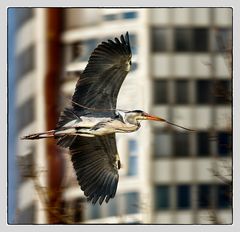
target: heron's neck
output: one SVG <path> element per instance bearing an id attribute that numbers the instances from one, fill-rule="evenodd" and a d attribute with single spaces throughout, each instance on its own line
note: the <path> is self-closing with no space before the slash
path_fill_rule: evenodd
<path id="1" fill-rule="evenodd" d="M 123 111 L 118 110 L 118 112 L 117 112 L 120 116 L 122 119 L 124 123 L 133 125 L 140 126 L 139 120 L 138 122 L 136 119 L 136 117 L 127 114 Z"/>
<path id="2" fill-rule="evenodd" d="M 130 117 L 125 117 L 125 123 L 132 124 L 133 125 L 140 126 L 139 120 L 138 122 L 135 117 L 128 116 Z"/>

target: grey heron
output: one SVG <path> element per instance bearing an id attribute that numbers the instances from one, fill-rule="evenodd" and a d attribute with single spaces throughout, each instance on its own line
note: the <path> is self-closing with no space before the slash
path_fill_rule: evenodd
<path id="1" fill-rule="evenodd" d="M 117 149 L 115 137 L 115 133 L 126 133 L 135 131 L 139 129 L 141 120 L 152 120 L 164 122 L 177 126 L 179 126 L 165 120 L 165 119 L 148 114 L 140 110 L 135 110 L 129 111 L 116 109 L 117 97 L 121 86 L 130 69 L 132 56 L 128 32 L 124 36 L 103 42 L 96 47 L 89 58 L 87 66 L 81 74 L 76 85 L 72 100 L 72 106 L 65 109 L 61 114 L 56 129 L 45 132 L 28 135 L 22 139 L 38 139 L 52 137 L 58 139 L 57 144 L 65 148 L 69 148 L 71 154 L 71 158 L 77 177 L 80 186 L 88 200 L 94 204 L 98 201 L 101 205 L 103 201 L 108 202 L 110 198 L 114 198 L 117 188 L 119 177 L 118 170 L 121 166 L 120 160 Z M 180 127 L 184 129 L 188 128 Z"/>

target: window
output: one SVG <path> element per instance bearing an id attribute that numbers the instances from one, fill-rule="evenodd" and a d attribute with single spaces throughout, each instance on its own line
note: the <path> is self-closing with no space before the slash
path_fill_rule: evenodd
<path id="1" fill-rule="evenodd" d="M 69 58 L 66 58 L 67 61 L 65 62 L 79 62 L 88 61 L 89 58 L 91 54 L 96 47 L 98 43 L 98 40 L 96 39 L 88 39 L 90 40 L 78 41 L 73 43 L 69 45 L 67 45 L 66 50 L 66 52 L 69 51 Z"/>
<path id="2" fill-rule="evenodd" d="M 138 158 L 137 154 L 138 152 L 138 148 L 136 140 L 129 140 L 128 145 L 129 154 L 128 159 L 129 159 L 128 162 L 128 174 L 129 176 L 133 176 L 137 175 L 138 171 Z"/>
<path id="3" fill-rule="evenodd" d="M 152 43 L 151 41 L 152 47 L 152 51 L 155 52 L 161 52 L 168 51 L 170 48 L 170 30 L 165 28 L 153 28 L 152 31 Z"/>
<path id="4" fill-rule="evenodd" d="M 210 153 L 210 148 L 209 133 L 207 132 L 199 132 L 197 135 L 197 154 L 200 156 L 208 156 Z"/>
<path id="5" fill-rule="evenodd" d="M 64 216 L 69 213 L 70 206 L 69 208 L 69 206 L 71 202 L 69 201 L 64 200 L 66 199 L 61 199 L 59 203 L 59 209 L 58 213 L 59 217 L 58 223 L 61 224 L 67 224 L 67 223 Z M 71 216 L 73 217 L 72 213 Z"/>
<path id="6" fill-rule="evenodd" d="M 180 157 L 187 156 L 191 153 L 190 152 L 189 145 L 190 147 L 189 140 L 189 134 L 184 132 L 176 132 L 173 134 L 173 138 L 174 146 L 173 144 L 174 150 L 174 155 Z"/>
<path id="7" fill-rule="evenodd" d="M 18 124 L 17 126 L 19 131 L 25 127 L 32 122 L 33 122 L 34 118 L 34 98 L 29 98 L 26 102 L 19 107 L 18 112 L 18 121 L 17 119 Z"/>
<path id="8" fill-rule="evenodd" d="M 16 27 L 18 28 L 31 18 L 34 16 L 34 8 L 26 7 L 28 8 L 22 7 L 20 8 L 16 8 L 14 9 L 16 14 Z"/>
<path id="9" fill-rule="evenodd" d="M 209 49 L 209 33 L 208 29 L 204 28 L 196 28 L 198 29 L 193 29 L 193 50 L 197 52 L 201 52 L 208 51 Z"/>
<path id="10" fill-rule="evenodd" d="M 18 181 L 25 181 L 28 179 L 26 178 L 33 177 L 34 175 L 34 161 L 33 156 L 35 155 L 35 151 L 33 147 L 30 152 L 27 154 L 23 156 L 19 156 L 17 157 L 18 161 L 19 172 L 21 179 Z"/>
<path id="11" fill-rule="evenodd" d="M 154 144 L 154 152 L 155 156 L 160 157 L 167 157 L 171 155 L 172 155 L 172 137 L 170 133 L 165 133 L 161 132 L 163 133 L 157 133 L 154 138 L 155 139 Z"/>
<path id="12" fill-rule="evenodd" d="M 161 186 L 156 186 L 155 191 L 155 204 L 156 210 L 161 209 L 169 209 L 170 207 L 170 187 L 165 185 Z"/>
<path id="13" fill-rule="evenodd" d="M 231 143 L 232 137 L 230 133 L 231 132 L 219 132 L 218 135 L 218 141 L 217 139 L 218 145 L 217 143 L 218 149 L 218 153 L 220 156 L 224 156 L 229 155 L 229 154 L 231 151 L 232 147 Z"/>
<path id="14" fill-rule="evenodd" d="M 91 39 L 76 43 L 75 42 L 72 46 L 72 61 L 88 61 L 90 55 L 96 47 L 98 42 L 98 40 L 96 39 Z"/>
<path id="15" fill-rule="evenodd" d="M 178 104 L 185 104 L 189 103 L 189 82 L 186 80 L 177 80 L 175 83 L 175 103 Z"/>
<path id="16" fill-rule="evenodd" d="M 103 16 L 104 20 L 107 21 L 112 21 L 118 19 L 118 15 L 116 14 L 107 14 Z"/>
<path id="17" fill-rule="evenodd" d="M 154 83 L 154 103 L 157 104 L 164 104 L 168 103 L 168 82 L 165 80 L 156 80 Z"/>
<path id="18" fill-rule="evenodd" d="M 218 186 L 217 187 L 217 207 L 220 208 L 227 208 L 231 206 L 232 198 L 231 186 L 229 185 L 220 185 Z"/>
<path id="19" fill-rule="evenodd" d="M 88 218 L 91 219 L 95 219 L 100 218 L 101 213 L 100 210 L 100 206 L 99 204 L 95 204 L 95 205 L 90 204 L 88 205 L 89 207 L 89 214 Z"/>
<path id="20" fill-rule="evenodd" d="M 220 80 L 214 83 L 214 92 L 215 100 L 217 104 L 230 104 L 232 100 L 231 91 L 231 81 L 227 80 Z"/>
<path id="21" fill-rule="evenodd" d="M 131 214 L 138 213 L 139 211 L 139 193 L 137 192 L 130 192 L 125 194 L 126 200 L 126 212 L 127 214 Z"/>
<path id="22" fill-rule="evenodd" d="M 68 71 L 64 76 L 63 78 L 69 81 L 71 80 L 75 82 L 79 79 L 81 74 L 82 74 L 82 71 Z M 66 98 L 71 99 L 72 95 L 71 97 L 71 94 L 69 94 L 64 98 L 68 97 Z"/>
<path id="23" fill-rule="evenodd" d="M 107 204 L 107 216 L 111 217 L 113 216 L 117 216 L 118 214 L 117 209 L 118 211 L 118 204 L 117 206 L 118 201 L 118 197 L 116 195 L 115 198 L 111 199 Z"/>
<path id="24" fill-rule="evenodd" d="M 196 97 L 197 103 L 202 104 L 207 104 L 211 103 L 213 99 L 213 95 L 212 82 L 208 80 L 199 80 L 195 83 L 197 84 L 196 93 Z"/>
<path id="25" fill-rule="evenodd" d="M 35 217 L 36 207 L 35 202 L 32 202 L 23 209 L 20 209 L 18 213 L 18 223 L 21 224 L 30 224 L 34 222 Z"/>
<path id="26" fill-rule="evenodd" d="M 137 38 L 135 34 L 130 33 L 129 36 L 129 38 L 131 46 L 131 51 L 133 55 L 137 54 Z"/>
<path id="27" fill-rule="evenodd" d="M 83 53 L 83 49 L 84 51 L 83 46 L 85 45 L 82 45 L 82 43 L 78 41 L 78 42 L 73 43 L 71 46 L 71 61 L 79 60 L 81 57 L 81 53 Z"/>
<path id="28" fill-rule="evenodd" d="M 179 209 L 183 209 L 190 208 L 190 186 L 188 185 L 181 185 L 177 186 L 177 206 Z"/>
<path id="29" fill-rule="evenodd" d="M 231 49 L 232 45 L 232 30 L 228 28 L 220 28 L 216 30 L 214 36 L 215 36 L 214 41 L 214 50 L 215 50 L 222 53 L 223 52 L 227 52 L 228 49 Z"/>
<path id="30" fill-rule="evenodd" d="M 211 189 L 211 185 L 205 184 L 201 184 L 203 185 L 199 185 L 198 188 L 197 197 L 198 195 L 198 207 L 203 209 L 206 208 L 210 208 L 212 200 Z"/>
<path id="31" fill-rule="evenodd" d="M 17 58 L 17 74 L 19 77 L 23 77 L 25 74 L 34 69 L 35 65 L 35 47 L 32 45 L 21 53 Z"/>
<path id="32" fill-rule="evenodd" d="M 123 19 L 132 19 L 137 18 L 137 12 L 133 11 L 129 12 L 126 12 L 121 15 L 123 15 Z"/>
<path id="33" fill-rule="evenodd" d="M 131 66 L 131 70 L 132 72 L 137 70 L 138 66 L 139 65 L 135 62 L 133 62 Z"/>
<path id="34" fill-rule="evenodd" d="M 191 50 L 192 46 L 192 34 L 191 29 L 183 28 L 177 28 L 179 29 L 175 29 L 174 41 L 174 45 L 175 51 L 180 52 L 187 52 Z"/>
<path id="35" fill-rule="evenodd" d="M 77 223 L 82 222 L 83 220 L 84 209 L 83 204 L 85 200 L 84 198 L 78 198 L 74 200 L 73 203 L 72 208 L 74 212 L 73 213 L 73 221 Z"/>

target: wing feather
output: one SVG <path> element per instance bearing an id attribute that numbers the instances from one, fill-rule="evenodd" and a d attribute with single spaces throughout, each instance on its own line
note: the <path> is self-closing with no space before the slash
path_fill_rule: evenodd
<path id="1" fill-rule="evenodd" d="M 120 39 L 116 38 L 114 40 L 108 40 L 108 42 L 102 42 L 92 53 L 90 57 L 87 65 L 85 69 L 80 76 L 80 77 L 76 86 L 74 94 L 72 98 L 73 102 L 78 103 L 86 107 L 93 108 L 116 108 L 117 95 L 124 80 L 128 72 L 132 54 L 129 41 L 129 36 L 127 32 L 125 36 L 121 35 Z M 77 109 L 82 108 L 78 105 L 73 103 L 73 108 Z"/>
<path id="2" fill-rule="evenodd" d="M 77 137 L 73 143 L 70 147 L 70 151 L 72 156 L 72 162 L 77 176 L 78 182 L 81 188 L 90 202 L 91 200 L 94 205 L 98 200 L 101 205 L 103 201 L 114 197 L 117 189 L 118 182 L 119 176 L 117 166 L 116 157 L 117 151 L 115 137 L 115 133 L 114 134 L 96 137 Z"/>

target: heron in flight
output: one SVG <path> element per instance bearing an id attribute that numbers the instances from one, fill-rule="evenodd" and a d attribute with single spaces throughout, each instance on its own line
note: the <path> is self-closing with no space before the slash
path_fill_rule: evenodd
<path id="1" fill-rule="evenodd" d="M 132 55 L 130 45 L 129 36 L 128 31 L 124 36 L 103 42 L 92 52 L 85 69 L 80 75 L 72 99 L 72 106 L 64 110 L 60 116 L 56 129 L 41 133 L 32 134 L 22 138 L 25 139 L 38 139 L 52 137 L 58 139 L 57 144 L 65 148 L 69 148 L 71 154 L 71 158 L 77 177 L 80 186 L 88 200 L 94 204 L 98 201 L 101 205 L 103 201 L 108 202 L 110 198 L 114 198 L 117 188 L 119 177 L 118 170 L 121 166 L 121 164 L 116 145 L 115 134 L 133 132 L 139 129 L 141 120 L 150 120 L 169 123 L 175 126 L 179 126 L 162 118 L 150 115 L 141 110 L 118 110 L 116 107 L 118 93 L 123 82 L 130 69 L 132 63 L 131 60 Z M 184 129 L 188 128 L 180 127 Z"/>

